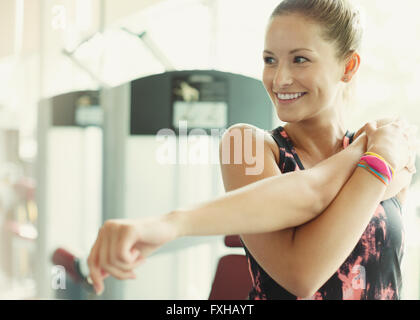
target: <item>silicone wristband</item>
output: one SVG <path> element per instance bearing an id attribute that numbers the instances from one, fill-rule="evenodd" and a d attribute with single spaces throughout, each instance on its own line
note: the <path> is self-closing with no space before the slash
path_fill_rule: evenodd
<path id="1" fill-rule="evenodd" d="M 376 171 L 388 177 L 389 181 L 390 180 L 392 179 L 392 175 L 390 170 L 388 166 L 384 161 L 379 158 L 371 155 L 361 156 L 361 160 L 365 161 L 368 165 Z"/>
<path id="2" fill-rule="evenodd" d="M 388 184 L 386 180 L 384 180 L 384 178 L 379 175 L 377 175 L 373 169 L 368 166 L 362 165 L 363 164 L 358 164 L 359 167 L 363 167 L 364 168 L 379 180 L 386 186 L 388 186 Z"/>
<path id="3" fill-rule="evenodd" d="M 393 168 L 384 158 L 377 154 L 372 152 L 365 152 L 364 156 L 365 155 L 370 155 L 375 156 L 383 160 L 388 165 L 392 175 L 392 178 L 395 174 L 395 172 Z"/>
<path id="4" fill-rule="evenodd" d="M 358 164 L 363 165 L 368 169 L 375 173 L 377 175 L 382 179 L 388 183 L 390 181 L 388 177 L 385 176 L 381 173 L 376 170 L 367 163 L 365 161 L 361 160 Z"/>
<path id="5" fill-rule="evenodd" d="M 363 155 L 366 156 L 373 156 L 378 157 L 378 158 L 383 160 L 387 165 L 388 166 L 391 173 L 391 177 L 393 177 L 395 173 L 394 169 L 392 167 L 384 158 L 377 154 L 372 152 L 367 152 Z"/>

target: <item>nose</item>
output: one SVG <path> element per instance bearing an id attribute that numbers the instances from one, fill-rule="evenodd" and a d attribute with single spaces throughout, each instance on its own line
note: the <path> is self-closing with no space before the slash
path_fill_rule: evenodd
<path id="1" fill-rule="evenodd" d="M 292 76 L 289 70 L 286 66 L 279 66 L 276 70 L 273 80 L 273 87 L 277 92 L 280 88 L 284 88 L 289 86 L 292 85 L 293 81 Z"/>

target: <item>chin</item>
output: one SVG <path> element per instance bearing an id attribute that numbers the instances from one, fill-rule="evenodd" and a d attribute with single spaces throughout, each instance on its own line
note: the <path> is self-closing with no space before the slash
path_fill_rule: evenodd
<path id="1" fill-rule="evenodd" d="M 287 115 L 283 113 L 280 113 L 277 109 L 277 117 L 280 121 L 290 123 L 295 123 L 300 121 L 303 119 L 301 119 L 295 115 Z"/>

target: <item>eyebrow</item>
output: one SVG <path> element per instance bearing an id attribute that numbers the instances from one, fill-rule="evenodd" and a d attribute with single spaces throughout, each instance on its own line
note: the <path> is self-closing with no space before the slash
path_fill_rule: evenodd
<path id="1" fill-rule="evenodd" d="M 295 49 L 289 52 L 289 54 L 292 54 L 298 51 L 300 51 L 304 50 L 313 52 L 314 51 L 306 48 L 298 48 L 296 49 Z M 273 52 L 266 50 L 264 50 L 264 53 L 274 54 Z"/>

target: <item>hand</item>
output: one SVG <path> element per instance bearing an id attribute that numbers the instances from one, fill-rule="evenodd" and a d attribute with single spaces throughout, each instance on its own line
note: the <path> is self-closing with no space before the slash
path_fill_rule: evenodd
<path id="1" fill-rule="evenodd" d="M 390 122 L 381 127 L 377 127 L 376 122 L 370 122 L 365 125 L 365 131 L 368 138 L 367 146 L 367 150 L 373 152 L 377 153 L 383 157 L 394 169 L 396 173 L 405 167 L 413 168 L 415 156 L 415 150 L 418 143 L 415 134 L 417 130 L 415 126 L 409 126 L 405 120 L 398 119 Z"/>
<path id="2" fill-rule="evenodd" d="M 176 238 L 176 229 L 169 219 L 169 215 L 158 217 L 148 218 L 137 220 L 109 220 L 104 223 L 92 248 L 88 259 L 88 263 L 90 274 L 90 278 L 97 294 L 101 294 L 104 289 L 103 280 L 110 275 L 120 280 L 127 279 L 135 279 L 134 269 L 142 263 L 151 253 L 164 244 Z"/>
<path id="3" fill-rule="evenodd" d="M 378 128 L 390 123 L 396 119 L 393 118 L 384 118 L 376 120 L 367 123 L 356 132 L 353 138 L 353 143 L 350 145 L 354 145 L 363 144 L 363 149 L 366 153 L 367 147 L 367 139 L 366 132 L 367 128 L 371 126 L 376 124 L 377 129 Z"/>
<path id="4" fill-rule="evenodd" d="M 396 120 L 398 119 L 394 118 L 383 118 L 381 119 L 375 120 L 367 123 L 356 132 L 353 139 L 356 140 L 360 137 L 364 138 L 367 128 L 369 127 L 376 124 L 376 128 L 378 128 L 391 123 Z M 416 152 L 415 148 L 416 147 L 412 148 L 412 152 L 410 155 L 408 163 L 404 168 L 406 168 L 409 172 L 413 174 L 416 173 L 415 161 L 416 157 Z M 412 125 L 410 129 L 412 134 L 415 134 L 417 130 L 417 127 L 413 126 Z M 402 121 L 405 126 L 409 125 L 403 119 Z M 418 139 L 417 142 L 418 144 Z"/>
<path id="5" fill-rule="evenodd" d="M 356 132 L 353 139 L 355 140 L 361 135 L 364 133 L 366 133 L 366 129 L 368 125 L 373 123 L 376 124 L 376 128 L 381 127 L 390 123 L 396 119 L 393 118 L 383 118 L 376 120 L 367 123 Z"/>

